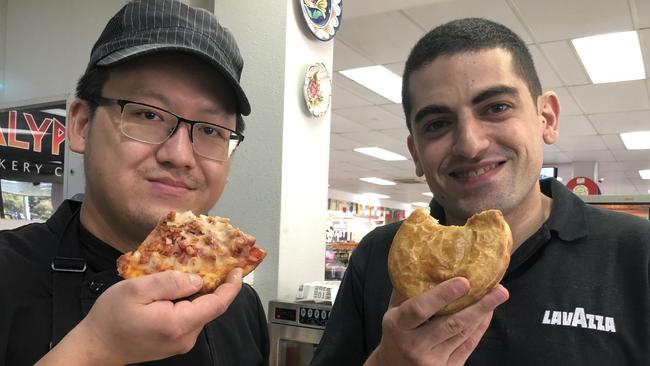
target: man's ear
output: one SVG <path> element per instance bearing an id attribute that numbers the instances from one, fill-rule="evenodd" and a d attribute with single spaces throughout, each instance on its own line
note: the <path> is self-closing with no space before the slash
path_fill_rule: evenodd
<path id="1" fill-rule="evenodd" d="M 559 98 L 555 92 L 545 92 L 539 99 L 539 114 L 541 118 L 541 122 L 543 123 L 543 139 L 546 144 L 550 145 L 555 143 L 559 136 L 559 129 L 560 105 Z"/>
<path id="2" fill-rule="evenodd" d="M 82 154 L 85 152 L 85 147 L 87 140 L 90 126 L 91 114 L 90 109 L 87 102 L 77 98 L 71 103 L 68 114 L 67 123 L 67 137 L 70 150 Z"/>
<path id="3" fill-rule="evenodd" d="M 407 138 L 407 145 L 415 165 L 415 170 L 416 176 L 421 177 L 424 175 L 423 169 L 422 169 L 419 158 L 418 154 L 412 134 L 409 134 Z"/>

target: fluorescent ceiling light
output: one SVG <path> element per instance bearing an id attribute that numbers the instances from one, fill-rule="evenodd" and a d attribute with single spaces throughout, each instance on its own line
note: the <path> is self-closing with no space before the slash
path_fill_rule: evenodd
<path id="1" fill-rule="evenodd" d="M 338 71 L 343 75 L 382 96 L 396 103 L 401 103 L 401 98 L 402 78 L 381 65 L 372 66 Z"/>
<path id="2" fill-rule="evenodd" d="M 433 197 L 433 193 L 429 192 L 425 192 L 423 193 L 422 194 L 422 195 L 430 197 Z"/>
<path id="3" fill-rule="evenodd" d="M 399 154 L 377 147 L 366 147 L 362 148 L 358 148 L 354 149 L 354 151 L 374 157 L 382 160 L 389 161 L 394 161 L 407 160 L 407 158 Z"/>
<path id="4" fill-rule="evenodd" d="M 620 136 L 627 150 L 631 150 L 650 149 L 650 131 L 640 131 L 636 132 L 620 133 Z"/>
<path id="5" fill-rule="evenodd" d="M 57 108 L 55 109 L 51 109 L 41 110 L 41 112 L 57 115 L 64 117 L 66 117 L 67 116 L 66 111 L 65 109 Z"/>
<path id="6" fill-rule="evenodd" d="M 428 207 L 429 205 L 428 203 L 424 202 L 412 202 L 411 205 L 419 207 Z"/>
<path id="7" fill-rule="evenodd" d="M 385 199 L 389 198 L 391 197 L 386 195 L 375 193 L 362 193 L 361 196 L 368 198 Z"/>
<path id="8" fill-rule="evenodd" d="M 363 181 L 374 184 L 381 185 L 396 185 L 396 183 L 392 181 L 387 180 L 375 177 L 364 177 L 359 179 L 362 181 Z"/>
<path id="9" fill-rule="evenodd" d="M 639 173 L 642 179 L 650 179 L 650 169 L 645 169 L 647 170 L 639 170 Z"/>
<path id="10" fill-rule="evenodd" d="M 572 40 L 574 46 L 593 83 L 595 84 L 631 80 L 645 79 L 645 71 L 638 36 L 636 31 L 626 32 L 612 33 L 575 39 Z"/>
<path id="11" fill-rule="evenodd" d="M 45 133 L 37 131 L 26 130 L 22 129 L 15 129 L 10 132 L 17 134 L 15 135 L 33 135 L 35 136 L 44 135 Z M 0 128 L 0 133 L 7 134 L 11 131 L 8 128 Z"/>

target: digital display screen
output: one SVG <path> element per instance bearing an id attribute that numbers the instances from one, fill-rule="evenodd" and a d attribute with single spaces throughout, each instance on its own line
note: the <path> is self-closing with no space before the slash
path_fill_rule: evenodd
<path id="1" fill-rule="evenodd" d="M 540 173 L 540 179 L 548 178 L 550 177 L 557 178 L 557 167 L 542 167 Z"/>
<path id="2" fill-rule="evenodd" d="M 297 313 L 295 309 L 277 308 L 275 308 L 275 312 L 274 315 L 275 319 L 282 320 L 295 321 L 297 317 L 296 314 Z"/>

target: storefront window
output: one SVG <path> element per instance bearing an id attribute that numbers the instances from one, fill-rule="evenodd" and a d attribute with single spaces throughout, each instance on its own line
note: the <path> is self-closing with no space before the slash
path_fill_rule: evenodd
<path id="1" fill-rule="evenodd" d="M 44 221 L 50 216 L 62 197 L 63 184 L 65 141 L 65 103 L 57 103 L 44 106 L 16 108 L 0 110 L 0 192 L 0 220 L 23 220 Z"/>
<path id="2" fill-rule="evenodd" d="M 0 185 L 2 187 L 3 219 L 26 220 L 30 220 L 43 221 L 50 217 L 53 212 L 52 197 L 52 183 L 36 183 L 1 180 Z"/>

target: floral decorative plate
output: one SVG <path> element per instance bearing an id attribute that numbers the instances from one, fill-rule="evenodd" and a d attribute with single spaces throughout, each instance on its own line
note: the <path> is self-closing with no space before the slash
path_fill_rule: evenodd
<path id="1" fill-rule="evenodd" d="M 303 16 L 308 27 L 312 34 L 318 39 L 322 41 L 327 41 L 333 38 L 340 25 L 342 12 L 342 0 L 298 0 L 302 10 Z"/>
<path id="2" fill-rule="evenodd" d="M 332 91 L 330 74 L 323 63 L 316 63 L 308 66 L 305 78 L 303 91 L 306 104 L 308 109 L 313 116 L 319 117 L 324 115 L 329 108 L 331 101 L 331 91 Z"/>

